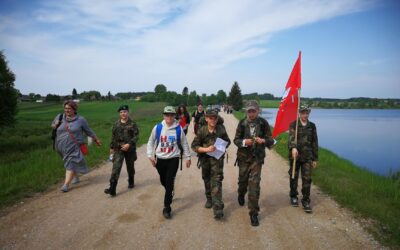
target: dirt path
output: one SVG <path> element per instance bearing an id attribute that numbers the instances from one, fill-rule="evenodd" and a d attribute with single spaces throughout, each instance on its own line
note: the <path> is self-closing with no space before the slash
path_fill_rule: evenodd
<path id="1" fill-rule="evenodd" d="M 81 178 L 81 182 L 68 193 L 63 194 L 55 188 L 36 198 L 17 204 L 10 213 L 0 218 L 0 249 L 228 249 L 371 249 L 382 248 L 361 227 L 347 211 L 338 207 L 336 203 L 313 186 L 311 199 L 314 210 L 313 214 L 305 214 L 300 207 L 295 209 L 289 205 L 288 195 L 287 162 L 274 151 L 268 151 L 266 163 L 263 167 L 260 207 L 260 226 L 255 228 L 250 225 L 247 207 L 240 207 L 237 202 L 237 181 L 238 169 L 233 166 L 237 146 L 232 145 L 229 149 L 229 163 L 224 166 L 223 198 L 225 203 L 225 219 L 220 222 L 213 220 L 212 211 L 203 207 L 205 200 L 201 171 L 195 166 L 197 159 L 194 155 L 192 167 L 178 172 L 173 207 L 173 219 L 165 220 L 162 215 L 163 189 L 159 182 L 157 173 L 147 160 L 144 145 L 138 149 L 138 160 L 136 164 L 136 187 L 132 190 L 127 190 L 126 169 L 122 171 L 116 197 L 112 198 L 102 192 L 108 183 L 112 165 L 108 163 Z M 223 114 L 228 133 L 232 140 L 238 122 L 233 116 Z M 189 143 L 193 138 L 193 134 L 189 132 Z"/>

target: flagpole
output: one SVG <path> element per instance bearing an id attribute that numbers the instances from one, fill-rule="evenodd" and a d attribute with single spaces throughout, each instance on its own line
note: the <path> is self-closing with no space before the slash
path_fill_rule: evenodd
<path id="1" fill-rule="evenodd" d="M 298 103 L 297 112 L 296 121 L 295 138 L 295 142 L 296 148 L 298 151 L 297 146 L 298 130 L 299 114 L 298 109 L 299 111 L 300 103 L 300 99 L 301 89 L 298 89 Z M 293 163 L 292 169 L 291 178 L 294 179 L 295 174 L 296 158 L 294 158 Z"/>

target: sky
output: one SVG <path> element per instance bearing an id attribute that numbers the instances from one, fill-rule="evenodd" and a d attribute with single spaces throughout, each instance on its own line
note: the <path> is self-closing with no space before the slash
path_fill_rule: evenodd
<path id="1" fill-rule="evenodd" d="M 390 0 L 213 0 L 206 1 L 194 0 L 95 0 L 43 1 L 33 0 L 0 0 L 0 48 L 6 56 L 10 68 L 16 75 L 15 87 L 25 94 L 31 93 L 68 95 L 75 87 L 78 92 L 97 90 L 104 95 L 108 93 L 153 91 L 156 84 L 164 84 L 169 90 L 181 93 L 185 86 L 199 94 L 212 94 L 221 89 L 228 93 L 236 80 L 244 93 L 271 93 L 278 97 L 282 96 L 288 78 L 300 51 L 302 52 L 302 97 L 344 98 L 357 97 L 400 98 L 400 1 Z"/>

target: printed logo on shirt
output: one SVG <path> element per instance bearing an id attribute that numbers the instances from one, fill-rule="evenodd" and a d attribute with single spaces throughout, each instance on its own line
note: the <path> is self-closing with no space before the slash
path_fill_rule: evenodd
<path id="1" fill-rule="evenodd" d="M 176 142 L 176 136 L 172 136 L 173 135 L 169 136 L 160 136 L 160 151 L 165 153 L 169 153 L 174 151 L 174 149 Z"/>

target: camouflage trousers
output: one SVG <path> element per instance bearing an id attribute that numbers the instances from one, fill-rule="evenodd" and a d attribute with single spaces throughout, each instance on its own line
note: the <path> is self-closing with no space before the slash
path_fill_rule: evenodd
<path id="1" fill-rule="evenodd" d="M 288 172 L 289 173 L 290 183 L 290 194 L 289 192 L 290 197 L 297 197 L 298 193 L 297 189 L 298 185 L 298 179 L 300 170 L 301 172 L 302 183 L 302 187 L 301 191 L 303 196 L 301 201 L 306 201 L 310 202 L 310 192 L 312 180 L 311 176 L 313 167 L 312 169 L 311 161 L 304 162 L 296 161 L 294 180 L 291 177 L 293 166 L 293 160 L 290 160 L 290 168 Z"/>
<path id="2" fill-rule="evenodd" d="M 238 194 L 244 196 L 248 192 L 248 202 L 249 214 L 253 214 L 258 213 L 260 209 L 259 207 L 260 185 L 261 177 L 262 163 L 255 161 L 249 161 L 239 160 L 238 164 L 239 166 L 238 189 Z"/>
<path id="3" fill-rule="evenodd" d="M 223 174 L 223 167 L 224 163 L 222 158 L 219 160 L 208 156 L 201 160 L 202 176 L 203 181 L 204 179 L 205 190 L 205 194 L 208 199 L 212 200 L 213 207 L 214 213 L 223 210 L 224 206 L 222 199 L 222 182 L 224 177 Z"/>
<path id="4" fill-rule="evenodd" d="M 136 152 L 131 152 L 115 151 L 114 154 L 112 172 L 110 180 L 110 182 L 118 182 L 124 159 L 125 159 L 127 171 L 129 179 L 129 180 L 133 180 L 135 172 L 134 165 L 134 163 L 136 159 Z"/>

